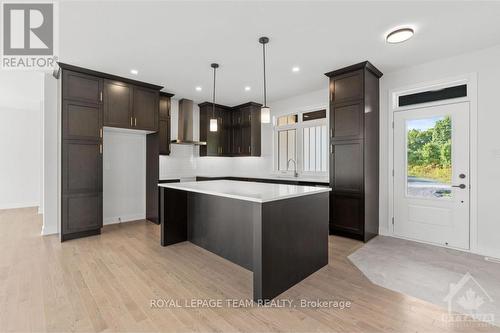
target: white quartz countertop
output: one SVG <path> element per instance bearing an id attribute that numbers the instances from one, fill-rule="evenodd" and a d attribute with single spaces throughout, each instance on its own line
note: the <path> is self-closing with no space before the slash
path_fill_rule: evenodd
<path id="1" fill-rule="evenodd" d="M 168 188 L 200 193 L 236 199 L 261 203 L 321 193 L 332 191 L 327 187 L 304 186 L 262 183 L 243 181 L 221 180 L 212 180 L 210 181 L 171 183 L 164 183 L 158 184 L 158 186 Z"/>

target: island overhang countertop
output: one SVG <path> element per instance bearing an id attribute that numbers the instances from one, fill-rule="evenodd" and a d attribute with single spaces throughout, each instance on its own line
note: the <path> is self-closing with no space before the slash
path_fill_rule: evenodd
<path id="1" fill-rule="evenodd" d="M 332 191 L 330 187 L 275 184 L 240 181 L 226 180 L 213 180 L 211 181 L 185 182 L 177 183 L 164 183 L 158 184 L 159 187 L 199 193 L 248 201 L 262 203 L 315 194 Z"/>

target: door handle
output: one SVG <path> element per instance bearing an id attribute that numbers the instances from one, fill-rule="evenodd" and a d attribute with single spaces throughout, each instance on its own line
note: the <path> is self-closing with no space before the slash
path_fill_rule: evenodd
<path id="1" fill-rule="evenodd" d="M 134 125 L 136 128 L 137 124 L 137 119 L 138 118 L 134 117 Z"/>
<path id="2" fill-rule="evenodd" d="M 452 187 L 456 187 L 461 189 L 465 189 L 466 187 L 466 185 L 464 184 L 460 184 L 458 185 L 452 185 Z"/>

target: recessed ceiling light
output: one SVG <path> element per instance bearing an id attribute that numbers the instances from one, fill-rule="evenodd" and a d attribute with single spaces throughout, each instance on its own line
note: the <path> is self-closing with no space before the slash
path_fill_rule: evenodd
<path id="1" fill-rule="evenodd" d="M 202 91 L 202 87 L 198 86 L 194 89 L 197 91 Z"/>
<path id="2" fill-rule="evenodd" d="M 139 71 L 138 73 L 138 70 L 134 69 L 132 69 L 131 68 L 130 73 L 134 75 L 138 75 Z"/>
<path id="3" fill-rule="evenodd" d="M 399 28 L 392 31 L 386 36 L 386 41 L 389 43 L 394 44 L 403 42 L 411 38 L 414 34 L 414 30 L 411 28 L 405 27 L 407 28 Z"/>
<path id="4" fill-rule="evenodd" d="M 251 87 L 249 86 L 247 86 L 243 89 L 246 91 L 250 91 L 251 89 Z"/>
<path id="5" fill-rule="evenodd" d="M 301 69 L 297 66 L 296 66 L 292 68 L 292 72 L 299 72 L 300 70 Z"/>

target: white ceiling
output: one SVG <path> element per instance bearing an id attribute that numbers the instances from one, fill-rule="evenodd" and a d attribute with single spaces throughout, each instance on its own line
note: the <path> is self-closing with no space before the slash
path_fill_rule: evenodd
<path id="1" fill-rule="evenodd" d="M 217 88 L 217 103 L 233 105 L 249 101 L 262 102 L 262 49 L 257 40 L 262 34 L 271 38 L 268 48 L 268 99 L 272 101 L 327 87 L 327 80 L 323 73 L 368 59 L 383 72 L 394 71 L 409 66 L 500 44 L 500 2 L 464 2 L 460 1 L 432 2 L 358 2 L 298 2 L 294 1 L 264 2 L 221 2 L 205 1 L 167 2 L 69 1 L 60 4 L 60 61 L 165 86 L 165 90 L 196 101 L 211 100 L 212 76 L 211 61 L 220 63 Z M 416 35 L 405 44 L 390 45 L 385 43 L 384 36 L 389 29 L 401 25 L 415 26 Z M 300 73 L 291 73 L 292 66 L 300 66 Z M 139 70 L 139 75 L 133 76 L 128 72 L 133 68 Z M 244 86 L 252 86 L 251 92 L 244 92 Z M 201 93 L 194 90 L 196 86 L 203 86 Z"/>

